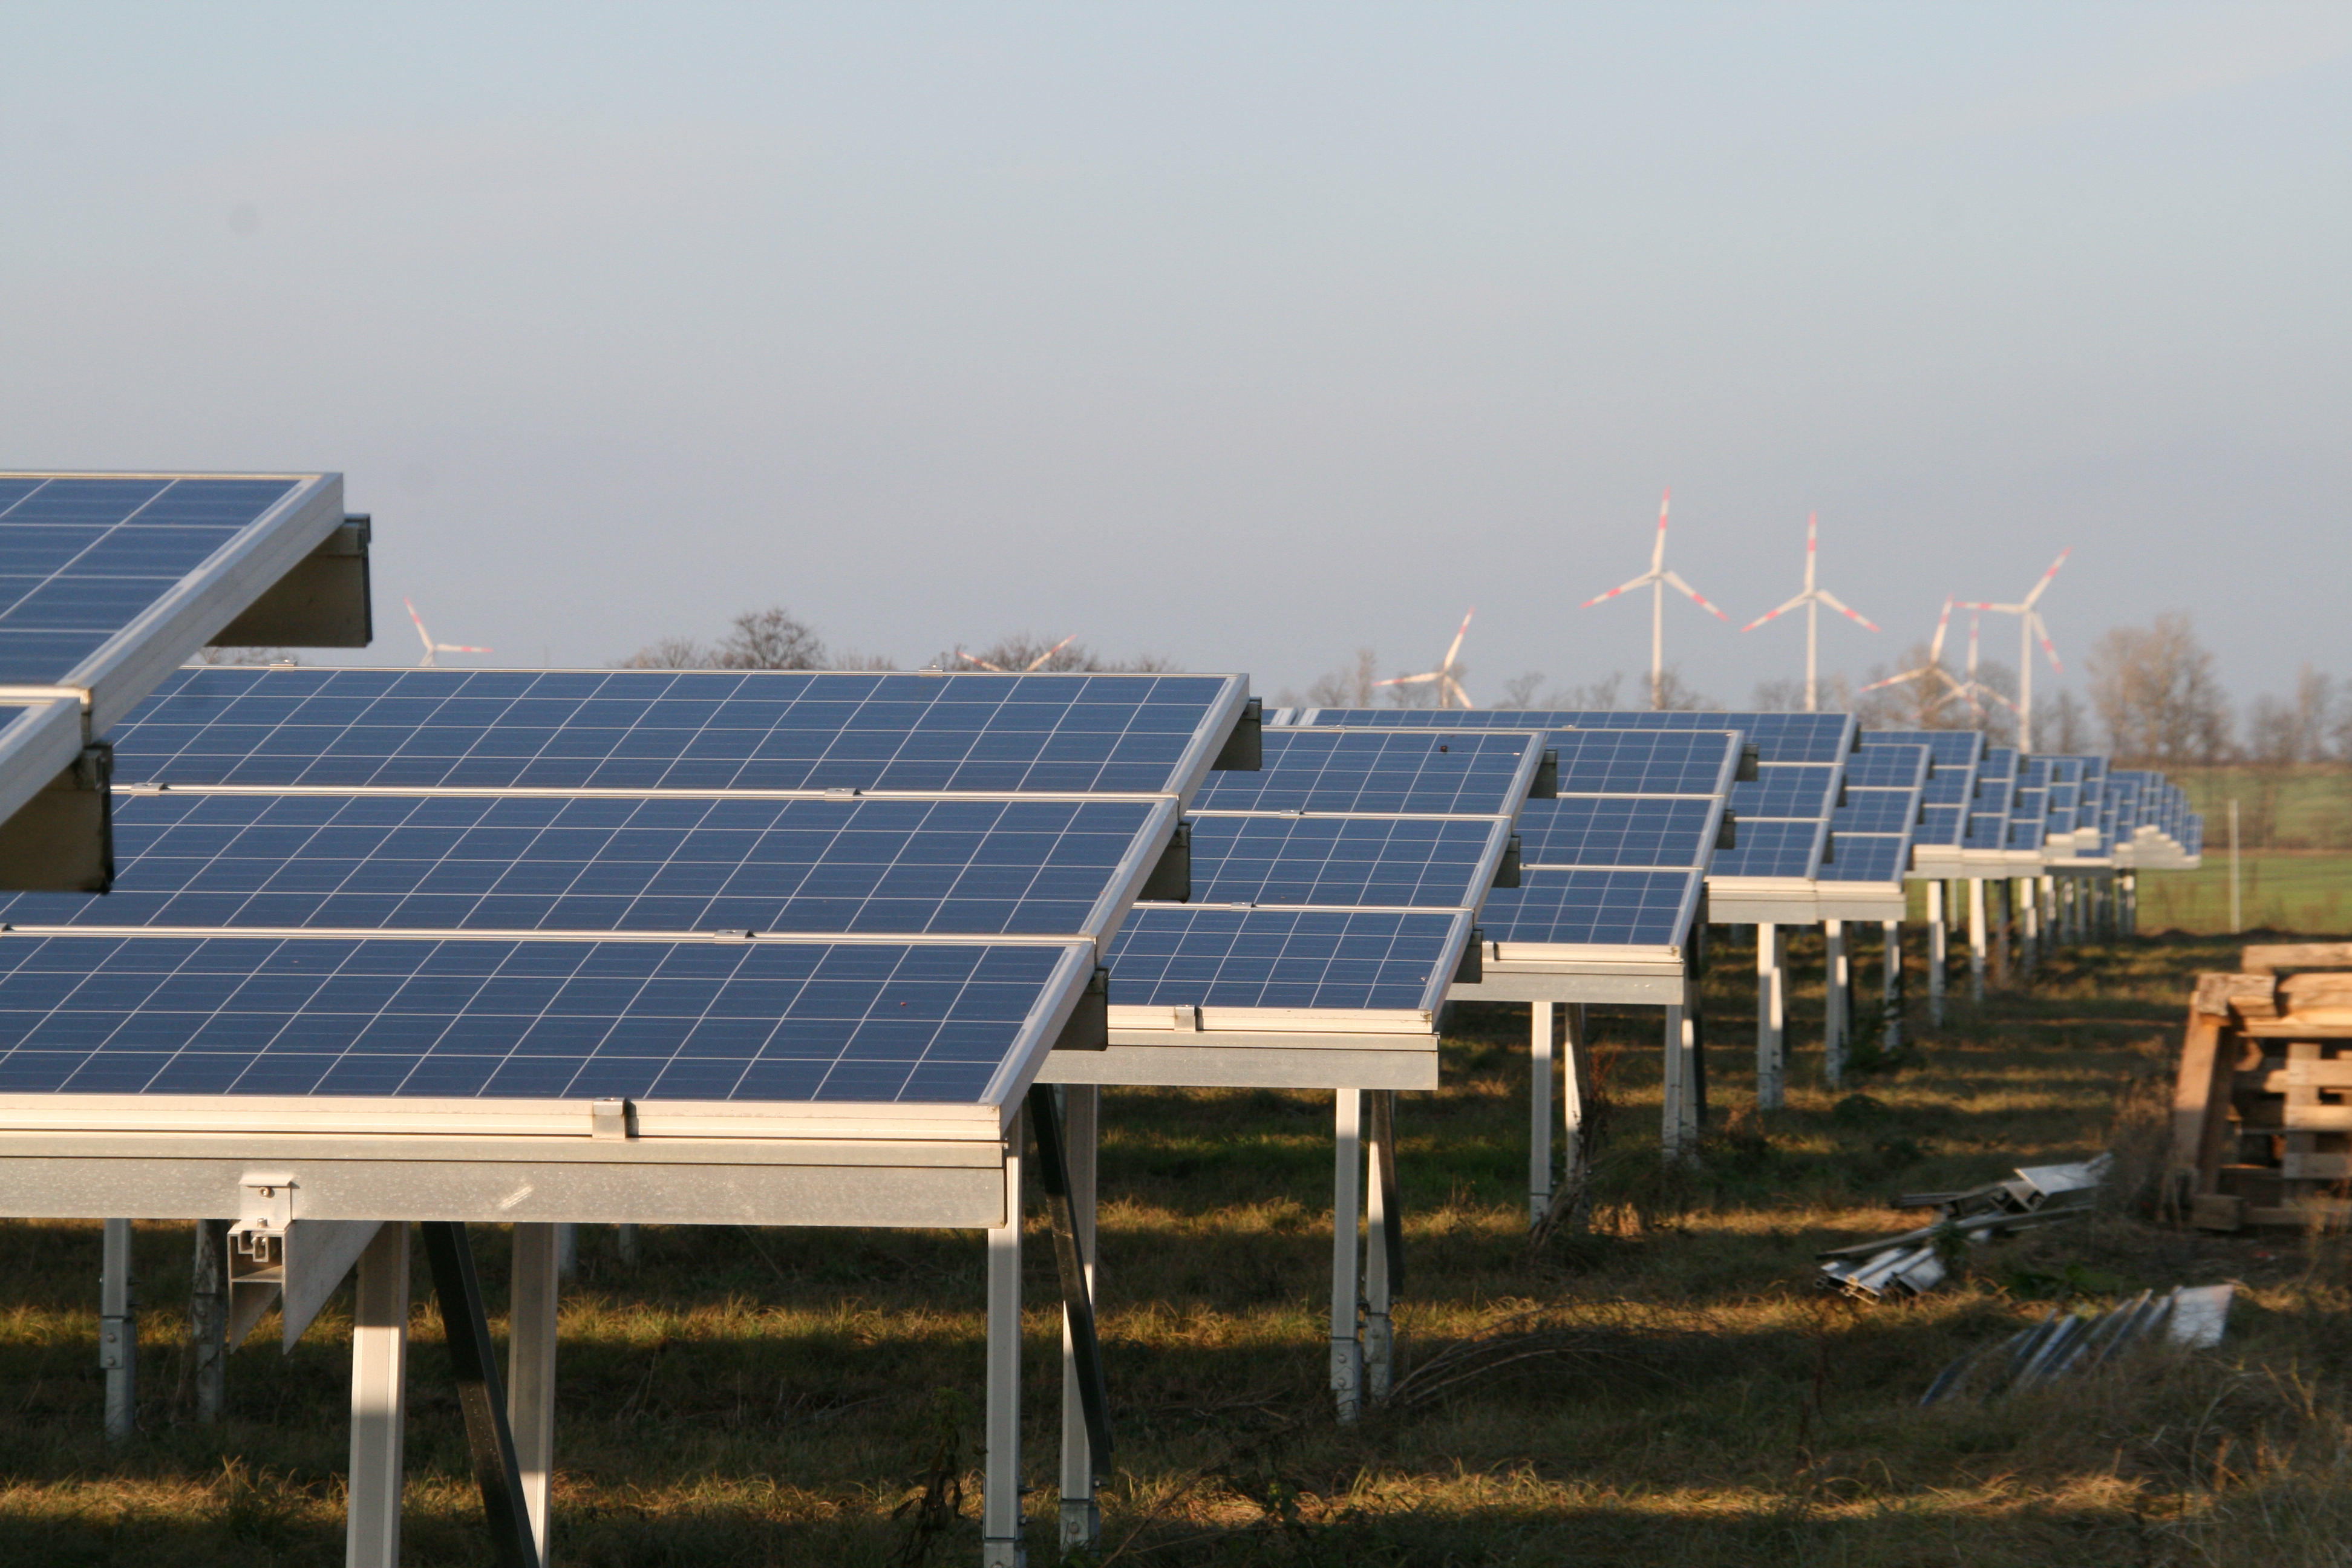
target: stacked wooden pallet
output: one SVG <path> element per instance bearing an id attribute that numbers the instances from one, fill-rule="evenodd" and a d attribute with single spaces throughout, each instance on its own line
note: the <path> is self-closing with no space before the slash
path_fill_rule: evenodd
<path id="1" fill-rule="evenodd" d="M 2190 1008 L 2175 1100 L 2173 1197 L 2197 1228 L 2232 1231 L 2250 1226 L 2337 1226 L 2352 1219 L 2352 943 L 2248 946 L 2241 973 L 2200 974 Z"/>

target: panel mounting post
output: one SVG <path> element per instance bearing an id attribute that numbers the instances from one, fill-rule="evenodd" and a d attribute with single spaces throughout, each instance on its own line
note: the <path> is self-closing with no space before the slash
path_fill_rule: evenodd
<path id="1" fill-rule="evenodd" d="M 1096 1550 L 1100 1541 L 1100 1515 L 1096 1485 L 1097 1466 L 1076 1327 L 1066 1303 L 1063 1329 L 1063 1429 L 1060 1487 L 1060 1543 L 1063 1552 Z M 1083 1264 L 1086 1298 L 1089 1305 L 1098 1300 L 1099 1281 L 1096 1232 L 1097 1164 L 1100 1089 L 1097 1085 L 1061 1086 L 1064 1155 L 1068 1169 L 1070 1206 L 1076 1247 Z"/>
<path id="2" fill-rule="evenodd" d="M 1003 1223 L 987 1231 L 986 1294 L 986 1359 L 982 1526 L 982 1568 L 1025 1568 L 1026 1559 L 1023 1532 L 1020 1440 L 1022 1183 L 1021 1176 L 1023 1131 L 1016 1119 L 1004 1145 Z"/>
<path id="3" fill-rule="evenodd" d="M 347 1509 L 347 1568 L 399 1568 L 401 1510 L 404 1456 L 405 1337 L 411 1298 L 408 1231 L 404 1222 L 386 1222 L 380 1226 L 357 1263 L 354 1301 L 351 1447 Z"/>
<path id="4" fill-rule="evenodd" d="M 129 1441 L 135 1432 L 137 1402 L 137 1333 L 135 1289 L 132 1275 L 132 1222 L 125 1218 L 113 1218 L 103 1221 L 101 1258 L 101 1296 L 100 1323 L 100 1364 L 105 1375 L 104 1435 L 110 1445 Z"/>
<path id="5" fill-rule="evenodd" d="M 1361 1211 L 1360 1184 L 1364 1167 L 1360 1136 L 1362 1090 L 1344 1088 L 1336 1092 L 1335 1119 L 1332 1299 L 1329 1328 L 1331 1384 L 1339 1422 L 1352 1425 L 1361 1414 L 1363 1348 L 1359 1331 L 1358 1232 Z"/>
<path id="6" fill-rule="evenodd" d="M 523 1495 L 517 1455 L 470 1245 L 463 1221 L 429 1221 L 420 1223 L 466 1425 L 474 1473 L 481 1493 L 494 1560 L 500 1568 L 540 1568 L 540 1559 Z"/>
<path id="7" fill-rule="evenodd" d="M 1363 1340 L 1365 1394 L 1374 1404 L 1386 1400 L 1393 1373 L 1392 1300 L 1402 1283 L 1402 1215 L 1396 1180 L 1394 1118 L 1395 1090 L 1369 1090 L 1367 1152 L 1367 1244 Z"/>

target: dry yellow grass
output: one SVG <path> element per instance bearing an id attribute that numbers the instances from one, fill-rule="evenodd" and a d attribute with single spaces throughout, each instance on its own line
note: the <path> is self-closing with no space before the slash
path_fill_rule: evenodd
<path id="1" fill-rule="evenodd" d="M 1398 1314 L 1405 1380 L 1396 1407 L 1342 1431 L 1323 1394 L 1328 1101 L 1276 1093 L 1118 1092 L 1106 1097 L 1103 1324 L 1120 1439 L 1102 1558 L 1129 1563 L 2291 1564 L 2352 1562 L 2352 1461 L 2341 1391 L 2352 1342 L 2352 1264 L 2332 1238 L 2212 1239 L 2158 1229 L 2139 1209 L 2189 975 L 2225 963 L 2226 947 L 2176 936 L 2074 954 L 1833 1096 L 1801 1058 L 1789 1110 L 1764 1121 L 1743 1113 L 1748 983 L 1732 952 L 1711 990 L 1717 1131 L 1697 1172 L 1668 1172 L 1648 1154 L 1658 1107 L 1651 1021 L 1603 1019 L 1612 1108 L 1594 1229 L 1532 1253 L 1524 1232 L 1523 1013 L 1470 1016 L 1448 1046 L 1447 1089 L 1400 1107 L 1411 1290 Z M 564 1311 L 556 1540 L 567 1566 L 904 1562 L 915 1498 L 946 1438 L 967 1506 L 930 1560 L 963 1563 L 975 1555 L 982 1257 L 976 1236 L 680 1229 L 648 1232 L 646 1264 L 625 1274 L 597 1233 Z M 46 1563 L 339 1563 L 349 1318 L 331 1309 L 290 1359 L 258 1340 L 233 1363 L 233 1419 L 217 1429 L 191 1426 L 180 1351 L 187 1229 L 142 1228 L 145 1431 L 119 1455 L 98 1441 L 94 1226 L 0 1225 L 0 1258 L 16 1302 L 0 1315 L 0 1562 Z M 1815 1249 L 1902 1225 L 1892 1192 L 1990 1180 L 2011 1165 L 2116 1146 L 2127 1175 L 2096 1220 L 1986 1249 L 1959 1285 L 1907 1306 L 1858 1307 L 1811 1289 Z M 1946 1359 L 2044 1313 L 2058 1298 L 2228 1279 L 2245 1282 L 2227 1344 L 2009 1401 L 1916 1410 L 1917 1394 Z M 409 1561 L 487 1562 L 432 1311 L 420 1304 L 410 1437 Z M 1049 1249 L 1033 1247 L 1027 1394 L 1034 1561 L 1049 1563 L 1058 1373 Z M 503 1239 L 478 1236 L 494 1305 L 503 1297 Z M 1818 1012 L 1818 983 L 1800 995 L 1800 1039 Z"/>

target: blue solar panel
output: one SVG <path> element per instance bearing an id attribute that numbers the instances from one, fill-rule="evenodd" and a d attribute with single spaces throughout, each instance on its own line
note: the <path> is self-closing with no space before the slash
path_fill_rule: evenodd
<path id="1" fill-rule="evenodd" d="M 1110 1000 L 1117 1005 L 1411 1010 L 1435 1006 L 1449 984 L 1468 935 L 1468 914 L 1430 911 L 1249 910 L 1156 905 L 1139 905 L 1110 950 Z"/>
<path id="2" fill-rule="evenodd" d="M 1553 802 L 1532 802 L 1519 820 L 1523 865 L 1559 868 L 1706 868 L 1713 845 L 1716 807 L 1710 799 L 1618 797 L 1565 797 Z"/>
<path id="3" fill-rule="evenodd" d="M 1177 770 L 1204 728 L 1230 700 L 1234 683 L 1224 677 L 661 671 L 566 672 L 206 668 L 179 672 L 115 732 L 116 777 L 130 783 L 325 786 L 940 790 L 1013 792 L 1164 792 L 1178 788 Z"/>
<path id="4" fill-rule="evenodd" d="M 1540 751 L 1548 742 L 1522 734 L 1463 733 L 1454 735 L 1364 729 L 1342 731 L 1270 727 L 1264 731 L 1261 770 L 1213 774 L 1191 803 L 1199 811 L 1292 811 L 1507 816 L 1518 809 L 1527 793 L 1520 776 L 1528 751 Z"/>
<path id="5" fill-rule="evenodd" d="M 1914 832 L 1914 845 L 1952 848 L 1958 847 L 1967 820 L 1967 812 L 1962 805 L 1954 804 L 1922 805 L 1919 822 Z"/>
<path id="6" fill-rule="evenodd" d="M 0 903 L 0 920 L 21 926 L 57 925 L 691 932 L 721 930 L 879 933 L 1098 935 L 1117 910 L 1107 890 L 1158 809 L 1144 802 L 801 800 L 259 795 L 173 793 L 118 797 L 115 811 L 116 890 L 103 900 L 60 894 L 22 894 Z"/>
<path id="7" fill-rule="evenodd" d="M 1819 820 L 1832 810 L 1837 781 L 1837 769 L 1823 765 L 1769 765 L 1759 768 L 1758 780 L 1734 783 L 1729 798 L 1730 809 L 1742 823 L 1758 818 L 1802 818 Z"/>
<path id="8" fill-rule="evenodd" d="M 303 939 L 0 937 L 0 1092 L 688 1100 L 974 1103 L 997 1073 L 1072 951 L 1057 944 L 708 943 Z"/>
<path id="9" fill-rule="evenodd" d="M 1924 782 L 1921 755 L 1928 749 L 1923 746 L 1884 745 L 1864 747 L 1847 760 L 1843 772 L 1844 782 L 1851 787 L 1910 788 Z"/>
<path id="10" fill-rule="evenodd" d="M 1854 720 L 1846 714 L 1655 712 L 1644 710 L 1449 710 L 1377 709 L 1318 709 L 1306 710 L 1301 721 L 1320 724 L 1377 724 L 1406 727 L 1586 729 L 1664 731 L 1738 730 L 1758 745 L 1762 762 L 1835 763 L 1853 748 Z"/>
<path id="11" fill-rule="evenodd" d="M 296 489 L 301 481 L 287 479 L 0 475 L 0 686 L 64 684 L 79 667 Z"/>
<path id="12" fill-rule="evenodd" d="M 1909 839 L 1898 835 L 1853 833 L 1833 830 L 1833 857 L 1821 867 L 1820 879 L 1824 882 L 1892 882 L 1902 879 L 1909 862 Z"/>
<path id="13" fill-rule="evenodd" d="M 1832 816 L 1832 827 L 1842 838 L 1848 834 L 1907 834 L 1916 824 L 1919 808 L 1917 793 L 1901 790 L 1850 789 L 1846 804 Z"/>
<path id="14" fill-rule="evenodd" d="M 1528 869 L 1519 888 L 1495 889 L 1480 915 L 1480 926 L 1487 941 L 1536 945 L 1669 945 L 1683 942 L 1695 907 L 1701 873 L 1695 871 Z"/>
<path id="15" fill-rule="evenodd" d="M 1735 731 L 1711 731 L 1685 733 L 1619 730 L 1554 731 L 1551 742 L 1559 752 L 1559 794 L 1716 795 L 1725 788 L 1737 766 L 1740 738 Z"/>
<path id="16" fill-rule="evenodd" d="M 1356 906 L 1390 905 L 1475 909 L 1484 891 L 1480 868 L 1511 829 L 1505 820 L 1264 816 L 1198 816 L 1193 820 L 1192 835 L 1192 901 L 1202 903 L 1255 903 Z"/>
<path id="17" fill-rule="evenodd" d="M 1735 825 L 1735 847 L 1715 850 L 1709 867 L 1710 878 L 1757 877 L 1806 879 L 1813 874 L 1816 852 L 1825 830 L 1822 820 L 1751 819 L 1738 817 Z"/>

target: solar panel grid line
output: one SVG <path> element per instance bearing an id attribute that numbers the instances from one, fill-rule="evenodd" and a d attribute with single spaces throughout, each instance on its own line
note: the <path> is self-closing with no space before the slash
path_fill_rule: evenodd
<path id="1" fill-rule="evenodd" d="M 1520 888 L 1496 890 L 1479 914 L 1482 932 L 1501 957 L 1528 956 L 1545 948 L 1673 948 L 1685 942 L 1703 894 L 1703 878 L 1694 870 L 1545 868 L 1526 870 Z"/>
<path id="2" fill-rule="evenodd" d="M 1157 866 L 1178 821 L 1172 796 L 1118 802 L 996 800 L 832 801 L 609 800 L 215 795 L 174 792 L 122 801 L 117 826 L 118 891 L 102 905 L 65 895 L 25 894 L 0 900 L 0 921 L 22 925 L 100 923 L 535 929 L 943 931 L 975 935 L 1026 931 L 1105 940 Z"/>
<path id="3" fill-rule="evenodd" d="M 293 942 L 213 934 L 180 942 L 64 936 L 0 942 L 0 1103 L 14 1109 L 18 1095 L 100 1095 L 133 1103 L 143 1094 L 646 1100 L 996 1104 L 1049 1047 L 1095 970 L 1090 943 L 799 946 L 646 944 L 633 949 L 600 942 L 457 944 L 395 939 Z"/>
<path id="4" fill-rule="evenodd" d="M 86 703 L 91 734 L 103 734 L 168 673 L 266 593 L 330 536 L 343 521 L 341 477 L 336 474 L 0 474 L 0 696 L 75 694 Z"/>
<path id="5" fill-rule="evenodd" d="M 1546 743 L 1559 752 L 1559 793 L 1562 793 L 1716 794 L 1738 765 L 1737 731 L 1717 728 L 1690 732 L 1617 729 L 1550 729 L 1542 731 Z M 1423 729 L 1456 729 L 1464 734 L 1482 733 L 1482 726 L 1465 713 L 1450 710 L 1443 714 L 1423 714 Z M 1385 730 L 1395 728 L 1359 710 L 1349 710 L 1329 728 Z M 1727 742 L 1732 745 L 1727 765 L 1723 763 L 1722 749 Z M 1444 721 L 1465 721 L 1460 727 Z"/>
<path id="6" fill-rule="evenodd" d="M 1139 905 L 1109 954 L 1113 994 L 1126 1006 L 1276 1009 L 1323 1013 L 1407 1010 L 1433 1017 L 1470 938 L 1472 911 L 1423 908 Z"/>
<path id="7" fill-rule="evenodd" d="M 1242 677 L 789 672 L 344 670 L 219 668 L 184 670 L 133 716 L 116 739 L 125 780 L 169 784 L 526 786 L 1171 793 L 1189 800 L 1207 775 L 1248 698 Z"/>
<path id="8" fill-rule="evenodd" d="M 1297 721 L 1310 724 L 1390 724 L 1401 726 L 1537 726 L 1549 730 L 1677 730 L 1738 729 L 1759 746 L 1763 761 L 1832 763 L 1853 750 L 1859 726 L 1852 715 L 1770 712 L 1656 712 L 1645 710 L 1473 710 L 1307 709 L 1299 710 Z"/>
<path id="9" fill-rule="evenodd" d="M 1349 907 L 1391 906 L 1475 909 L 1495 880 L 1513 836 L 1507 817 L 1302 816 L 1234 814 L 1194 817 L 1191 843 L 1193 903 L 1317 904 Z"/>

